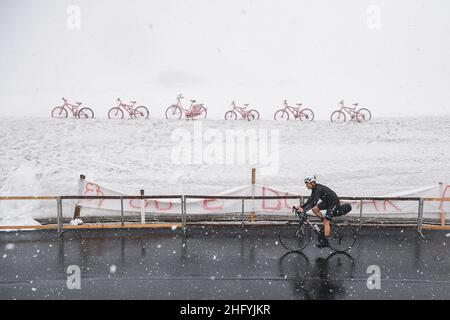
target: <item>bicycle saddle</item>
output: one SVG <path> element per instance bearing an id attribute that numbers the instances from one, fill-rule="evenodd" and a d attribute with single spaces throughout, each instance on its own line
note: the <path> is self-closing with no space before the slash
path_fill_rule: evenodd
<path id="1" fill-rule="evenodd" d="M 355 107 L 359 105 L 358 103 L 355 103 L 353 104 Z"/>
<path id="2" fill-rule="evenodd" d="M 83 104 L 80 102 L 75 102 L 75 104 L 79 105 Z"/>
<path id="3" fill-rule="evenodd" d="M 302 106 L 302 103 L 296 103 L 297 106 Z"/>
<path id="4" fill-rule="evenodd" d="M 244 107 L 248 107 L 250 105 L 248 104 L 244 104 L 243 103 Z"/>
<path id="5" fill-rule="evenodd" d="M 135 104 L 137 102 L 135 101 L 130 101 L 131 104 Z"/>
<path id="6" fill-rule="evenodd" d="M 196 103 L 196 100 L 189 100 L 193 103 Z"/>

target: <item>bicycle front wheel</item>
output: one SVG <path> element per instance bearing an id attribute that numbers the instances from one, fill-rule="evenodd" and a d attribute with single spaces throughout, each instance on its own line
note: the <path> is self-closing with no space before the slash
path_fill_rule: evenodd
<path id="1" fill-rule="evenodd" d="M 123 111 L 118 107 L 113 107 L 115 108 L 111 108 L 108 113 L 108 118 L 111 119 L 123 119 L 124 115 Z"/>
<path id="2" fill-rule="evenodd" d="M 176 105 L 171 105 L 173 106 L 168 107 L 165 112 L 166 119 L 180 119 L 182 115 L 182 111 L 181 108 Z"/>
<path id="3" fill-rule="evenodd" d="M 283 226 L 279 232 L 279 238 L 280 242 L 284 248 L 290 251 L 300 251 L 304 249 L 309 243 L 311 239 L 311 230 L 308 226 L 303 223 L 300 224 L 297 220 L 296 222 L 289 222 Z"/>
<path id="4" fill-rule="evenodd" d="M 344 113 L 338 109 L 331 114 L 330 121 L 333 123 L 342 123 L 346 121 L 346 117 Z"/>
<path id="5" fill-rule="evenodd" d="M 357 229 L 348 222 L 344 221 L 345 222 L 336 222 L 332 221 L 330 226 L 331 228 L 331 233 L 328 239 L 329 245 L 331 249 L 337 252 L 345 252 L 351 249 L 356 241 L 357 235 Z"/>
<path id="6" fill-rule="evenodd" d="M 61 107 L 56 107 L 53 109 L 51 114 L 53 118 L 67 118 L 68 114 L 67 110 L 63 107 L 59 106 Z"/>
<path id="7" fill-rule="evenodd" d="M 148 119 L 149 117 L 149 110 L 144 106 L 140 106 L 133 110 L 133 115 L 135 119 Z"/>
<path id="8" fill-rule="evenodd" d="M 233 111 L 231 110 L 226 112 L 224 117 L 226 121 L 227 120 L 236 120 L 237 118 L 237 114 Z"/>
<path id="9" fill-rule="evenodd" d="M 276 111 L 274 115 L 274 120 L 289 120 L 289 113 L 283 109 L 279 109 L 281 110 Z"/>

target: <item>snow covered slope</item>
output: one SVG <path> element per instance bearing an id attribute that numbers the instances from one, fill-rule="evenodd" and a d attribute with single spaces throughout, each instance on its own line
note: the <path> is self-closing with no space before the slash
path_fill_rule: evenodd
<path id="1" fill-rule="evenodd" d="M 183 130 L 194 135 L 194 122 L 185 120 L 171 121 L 158 119 L 142 121 L 130 120 L 116 121 L 105 119 L 80 120 L 70 119 L 24 118 L 0 118 L 0 195 L 70 195 L 78 193 L 78 176 L 82 174 L 106 187 L 135 195 L 139 189 L 145 189 L 146 194 L 195 193 L 213 193 L 250 182 L 252 164 L 174 164 L 172 152 L 178 143 L 173 137 L 175 130 Z M 381 195 L 450 181 L 450 117 L 441 117 L 385 119 L 375 119 L 368 123 L 348 123 L 337 125 L 322 120 L 313 123 L 261 121 L 254 122 L 209 120 L 197 122 L 197 129 L 201 128 L 203 134 L 214 129 L 215 134 L 224 134 L 229 130 L 249 129 L 261 132 L 268 132 L 269 138 L 279 136 L 279 161 L 277 174 L 263 176 L 260 169 L 257 173 L 257 183 L 277 186 L 296 192 L 309 194 L 301 182 L 304 176 L 312 173 L 317 175 L 320 182 L 330 186 L 343 196 Z"/>

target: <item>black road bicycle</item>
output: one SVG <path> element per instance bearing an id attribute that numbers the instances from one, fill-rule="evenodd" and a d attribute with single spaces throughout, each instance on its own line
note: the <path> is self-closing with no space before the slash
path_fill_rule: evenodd
<path id="1" fill-rule="evenodd" d="M 321 228 L 316 224 L 309 221 L 306 212 L 300 212 L 293 207 L 292 212 L 298 216 L 299 220 L 286 223 L 280 230 L 278 235 L 280 242 L 284 248 L 290 251 L 301 251 L 308 245 L 312 238 L 312 232 L 316 233 L 318 237 L 321 232 Z M 357 235 L 357 228 L 345 220 L 339 221 L 332 219 L 330 222 L 331 232 L 328 241 L 331 249 L 336 252 L 345 252 L 351 249 L 356 241 Z"/>

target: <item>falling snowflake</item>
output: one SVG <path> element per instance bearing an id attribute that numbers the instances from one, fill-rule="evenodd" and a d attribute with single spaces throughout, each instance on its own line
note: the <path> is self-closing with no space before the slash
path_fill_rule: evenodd
<path id="1" fill-rule="evenodd" d="M 114 273 L 118 270 L 117 269 L 116 265 L 111 265 L 109 269 L 110 269 L 110 273 Z"/>

